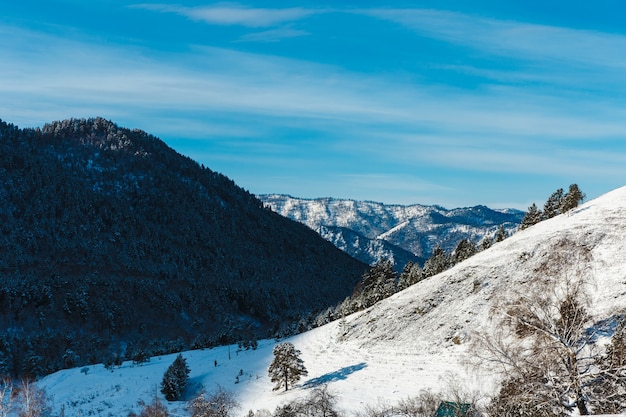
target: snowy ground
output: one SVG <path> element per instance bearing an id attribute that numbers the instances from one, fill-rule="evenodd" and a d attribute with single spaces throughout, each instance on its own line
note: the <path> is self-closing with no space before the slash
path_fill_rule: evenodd
<path id="1" fill-rule="evenodd" d="M 493 320 L 497 303 L 514 297 L 533 282 L 535 271 L 558 242 L 565 238 L 591 249 L 593 280 L 589 288 L 592 313 L 599 321 L 626 309 L 626 186 L 583 205 L 570 213 L 541 223 L 506 240 L 439 275 L 426 280 L 364 311 L 348 317 L 344 323 L 336 322 L 288 339 L 300 350 L 309 373 L 296 388 L 287 392 L 275 392 L 267 374 L 275 341 L 261 341 L 257 350 L 238 351 L 236 345 L 182 353 L 191 369 L 190 380 L 192 387 L 203 387 L 210 391 L 219 385 L 235 394 L 241 406 L 240 414 L 263 409 L 274 411 L 277 405 L 306 394 L 311 388 L 325 384 L 340 398 L 339 407 L 350 415 L 363 410 L 366 405 L 391 404 L 427 389 L 438 391 L 447 389 L 452 383 L 471 391 L 490 392 L 497 380 L 493 375 L 481 374 L 465 365 L 470 355 L 469 342 L 476 331 L 490 332 L 498 322 Z M 63 409 L 66 416 L 82 415 L 121 416 L 138 409 L 137 400 L 149 402 L 157 395 L 162 398 L 159 387 L 163 374 L 176 355 L 152 358 L 146 365 L 134 366 L 128 362 L 110 372 L 99 365 L 56 372 L 39 382 L 52 399 L 55 410 Z M 175 415 L 185 415 L 184 402 L 172 402 L 167 405 Z"/>

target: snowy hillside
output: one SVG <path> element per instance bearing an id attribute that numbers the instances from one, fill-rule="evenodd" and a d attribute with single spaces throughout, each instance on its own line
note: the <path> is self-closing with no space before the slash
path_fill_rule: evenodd
<path id="1" fill-rule="evenodd" d="M 430 257 L 434 248 L 440 244 L 447 252 L 452 252 L 460 240 L 465 239 L 477 243 L 486 236 L 492 237 L 502 225 L 510 233 L 516 229 L 524 215 L 521 211 L 509 209 L 501 210 L 494 210 L 481 206 L 448 210 L 438 206 L 410 205 L 388 205 L 376 202 L 347 200 L 330 198 L 304 199 L 281 195 L 261 195 L 257 197 L 279 214 L 305 224 L 357 259 L 372 264 L 367 258 L 377 259 L 394 257 L 400 260 L 406 259 L 406 254 L 400 253 L 394 254 L 393 247 L 389 247 L 384 251 L 380 251 L 380 244 L 376 242 L 382 240 L 411 253 L 422 263 Z M 355 234 L 362 236 L 357 245 L 341 245 L 336 242 L 351 241 Z M 401 269 L 404 264 L 395 262 Z"/>
<path id="2" fill-rule="evenodd" d="M 266 372 L 272 357 L 273 341 L 261 341 L 257 350 L 236 352 L 235 346 L 183 353 L 191 369 L 191 381 L 212 391 L 218 384 L 235 393 L 241 405 L 240 414 L 263 409 L 273 411 L 277 405 L 306 394 L 310 388 L 324 384 L 340 398 L 339 407 L 349 413 L 363 410 L 364 406 L 382 402 L 390 404 L 416 394 L 425 389 L 445 390 L 452 380 L 468 389 L 489 392 L 497 381 L 493 375 L 481 374 L 465 365 L 471 354 L 470 343 L 476 332 L 491 332 L 497 324 L 498 310 L 504 302 L 533 287 L 543 264 L 556 251 L 583 248 L 591 257 L 586 267 L 593 273 L 588 289 L 591 313 L 598 322 L 626 309 L 626 186 L 584 204 L 565 215 L 561 215 L 522 231 L 446 271 L 423 281 L 359 313 L 289 339 L 300 350 L 309 374 L 295 389 L 285 392 L 274 392 Z M 58 372 L 45 378 L 39 383 L 53 399 L 56 410 L 64 409 L 66 415 L 126 415 L 129 410 L 137 408 L 137 400 L 150 401 L 154 396 L 165 370 L 174 361 L 174 355 L 151 359 L 149 363 L 134 367 L 127 363 L 111 372 L 100 365 Z M 179 415 L 184 415 L 183 403 L 170 403 L 169 407 Z M 581 264 L 563 265 L 563 273 L 575 272 Z M 241 370 L 244 374 L 235 382 Z"/>

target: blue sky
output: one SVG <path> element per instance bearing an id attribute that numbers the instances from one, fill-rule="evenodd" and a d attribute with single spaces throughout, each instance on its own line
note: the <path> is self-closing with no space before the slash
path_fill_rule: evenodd
<path id="1" fill-rule="evenodd" d="M 77 117 L 103 116 L 125 127 L 140 128 L 165 140 L 172 148 L 225 175 L 253 193 L 281 193 L 310 198 L 326 196 L 404 204 L 417 203 L 456 207 L 483 204 L 493 207 L 527 208 L 533 201 L 541 205 L 554 190 L 575 183 L 592 198 L 626 184 L 626 7 L 620 0 L 576 1 L 489 1 L 289 2 L 285 1 L 212 3 L 208 1 L 138 2 L 115 0 L 3 1 L 0 5 L 0 118 L 22 127 L 40 126 L 49 121 Z"/>

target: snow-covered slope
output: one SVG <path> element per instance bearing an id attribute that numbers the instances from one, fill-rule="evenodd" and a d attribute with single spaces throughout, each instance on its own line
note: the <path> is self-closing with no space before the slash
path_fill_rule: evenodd
<path id="1" fill-rule="evenodd" d="M 501 304 L 536 285 L 537 273 L 555 251 L 585 250 L 591 259 L 584 265 L 567 263 L 561 267 L 565 275 L 585 266 L 592 274 L 588 289 L 591 313 L 597 321 L 607 318 L 626 308 L 626 186 L 589 202 L 564 215 L 558 216 L 522 231 L 446 271 L 419 283 L 363 311 L 289 339 L 300 349 L 309 374 L 296 388 L 287 392 L 274 392 L 266 371 L 272 358 L 273 341 L 262 341 L 256 351 L 235 352 L 235 346 L 225 347 L 184 353 L 191 367 L 191 382 L 202 385 L 209 391 L 220 385 L 236 394 L 241 405 L 240 415 L 261 409 L 273 410 L 277 405 L 306 394 L 310 388 L 324 384 L 340 398 L 339 406 L 346 412 L 362 411 L 365 405 L 379 402 L 392 403 L 416 394 L 423 389 L 444 389 L 452 380 L 472 390 L 491 391 L 495 382 L 493 375 L 482 375 L 464 365 L 471 354 L 469 346 L 475 332 L 491 332 L 496 322 L 493 318 Z M 151 359 L 149 363 L 134 367 L 127 363 L 111 372 L 96 364 L 83 371 L 77 369 L 62 371 L 44 378 L 40 383 L 54 400 L 54 406 L 58 411 L 64 406 L 66 415 L 123 415 L 135 408 L 137 400 L 151 401 L 157 391 L 164 371 L 174 359 L 174 355 Z M 183 415 L 183 403 L 171 403 L 170 408 Z M 241 370 L 244 374 L 234 383 Z"/>
<path id="2" fill-rule="evenodd" d="M 410 205 L 388 205 L 376 202 L 327 198 L 313 199 L 305 199 L 282 195 L 259 195 L 259 199 L 279 214 L 305 224 L 324 235 L 323 228 L 333 228 L 331 236 L 324 236 L 332 242 L 350 240 L 350 231 L 361 236 L 358 247 L 352 246 L 339 247 L 361 261 L 368 262 L 367 257 L 377 260 L 384 256 L 388 257 L 389 251 L 384 253 L 376 253 L 377 244 L 367 240 L 383 240 L 413 254 L 420 260 L 428 259 L 437 245 L 441 245 L 447 252 L 451 252 L 461 239 L 468 239 L 476 243 L 486 236 L 492 237 L 502 225 L 510 233 L 516 229 L 524 215 L 521 211 L 509 209 L 501 210 L 494 210 L 481 206 L 448 210 L 438 206 Z M 397 259 L 404 259 L 403 254 L 397 254 Z M 401 269 L 405 264 L 398 264 Z"/>

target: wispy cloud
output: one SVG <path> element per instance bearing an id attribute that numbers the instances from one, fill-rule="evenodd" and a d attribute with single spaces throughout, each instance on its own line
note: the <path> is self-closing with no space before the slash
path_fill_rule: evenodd
<path id="1" fill-rule="evenodd" d="M 276 8 L 256 8 L 248 7 L 234 3 L 221 3 L 212 6 L 188 7 L 177 5 L 149 4 L 138 4 L 130 7 L 166 13 L 174 13 L 195 20 L 217 25 L 238 25 L 253 28 L 262 28 L 275 26 L 299 20 L 309 16 L 321 12 L 317 10 L 297 7 L 280 9 Z"/>
<path id="2" fill-rule="evenodd" d="M 622 83 L 624 69 L 626 69 L 626 37 L 620 34 L 609 33 L 486 18 L 446 11 L 418 9 L 371 9 L 357 11 L 361 14 L 398 23 L 413 30 L 417 34 L 467 48 L 476 58 L 489 60 L 486 67 L 468 63 L 447 69 L 484 77 L 499 83 L 518 84 L 540 84 L 544 90 L 566 87 L 576 91 L 594 91 L 606 96 L 623 96 L 626 92 L 626 84 Z"/>
<path id="3" fill-rule="evenodd" d="M 285 39 L 289 38 L 293 38 L 302 36 L 306 36 L 310 34 L 309 32 L 302 30 L 287 28 L 282 28 L 278 29 L 275 29 L 259 32 L 252 33 L 244 35 L 237 42 L 276 42 Z"/>
<path id="4" fill-rule="evenodd" d="M 0 25 L 0 80 L 0 117 L 23 126 L 35 126 L 54 119 L 100 115 L 132 127 L 140 127 L 165 138 L 196 138 L 232 150 L 232 156 L 260 170 L 249 175 L 249 181 L 256 181 L 262 169 L 280 176 L 277 166 L 297 171 L 300 159 L 280 146 L 286 142 L 322 158 L 328 166 L 324 185 L 340 183 L 348 189 L 363 190 L 359 197 L 366 198 L 368 186 L 377 188 L 382 201 L 394 201 L 384 193 L 385 184 L 393 183 L 386 164 L 411 172 L 418 166 L 454 168 L 459 171 L 532 175 L 621 177 L 626 147 L 616 140 L 626 137 L 626 112 L 621 104 L 625 83 L 617 75 L 623 58 L 599 56 L 593 63 L 594 47 L 609 52 L 626 42 L 626 37 L 494 21 L 481 25 L 481 19 L 440 12 L 399 11 L 368 11 L 377 17 L 395 21 L 436 39 L 465 46 L 486 55 L 533 62 L 527 66 L 508 68 L 483 68 L 469 61 L 456 70 L 477 72 L 489 81 L 474 88 L 441 84 L 424 84 L 385 74 L 358 73 L 336 66 L 205 46 L 190 46 L 184 53 L 160 52 L 135 47 L 107 45 Z M 227 18 L 214 13 L 212 19 L 259 29 L 306 17 L 308 11 L 266 16 L 256 13 Z M 415 202 L 419 193 L 436 192 L 443 183 L 417 181 L 419 174 L 392 177 Z M 297 29 L 272 28 L 250 35 L 254 41 L 301 34 Z M 237 148 L 281 150 L 263 162 L 257 156 L 245 156 Z M 351 158 L 361 161 L 362 168 L 340 177 L 338 165 Z M 618 152 L 587 153 L 589 143 L 602 142 Z M 557 52 L 551 40 L 539 41 L 549 33 L 561 36 L 563 49 Z M 322 188 L 317 176 L 305 187 L 312 192 Z M 583 87 L 587 78 L 596 82 L 591 92 Z M 294 176 L 292 194 L 304 183 Z"/>

